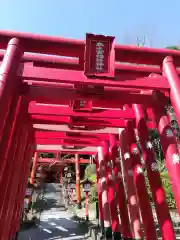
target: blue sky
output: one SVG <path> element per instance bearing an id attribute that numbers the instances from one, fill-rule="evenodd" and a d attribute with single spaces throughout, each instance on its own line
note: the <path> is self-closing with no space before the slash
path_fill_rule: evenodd
<path id="1" fill-rule="evenodd" d="M 144 0 L 128 0 L 124 1 L 118 0 L 0 0 L 0 7 L 1 11 L 0 18 L 0 30 L 11 30 L 44 34 L 74 38 L 84 39 L 86 32 L 96 33 L 115 36 L 118 43 L 129 43 L 127 44 L 136 43 L 137 36 L 143 40 L 145 35 L 147 45 L 150 45 L 154 47 L 162 47 L 175 44 L 180 45 L 180 0 L 152 0 L 148 1 Z"/>

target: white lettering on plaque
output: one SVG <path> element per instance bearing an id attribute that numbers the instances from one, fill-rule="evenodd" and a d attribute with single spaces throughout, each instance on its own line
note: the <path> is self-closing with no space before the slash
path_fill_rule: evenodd
<path id="1" fill-rule="evenodd" d="M 104 44 L 100 42 L 97 42 L 96 47 L 96 70 L 100 72 L 103 72 L 104 70 Z"/>
<path id="2" fill-rule="evenodd" d="M 89 192 L 91 188 L 91 184 L 89 183 L 88 183 L 84 184 L 83 188 L 84 186 L 84 191 L 87 192 Z"/>
<path id="3" fill-rule="evenodd" d="M 27 188 L 26 191 L 26 196 L 31 196 L 32 194 L 32 189 L 31 188 Z"/>

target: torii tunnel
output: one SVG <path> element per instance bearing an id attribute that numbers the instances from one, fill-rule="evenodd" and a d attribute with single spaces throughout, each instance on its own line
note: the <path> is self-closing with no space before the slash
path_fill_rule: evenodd
<path id="1" fill-rule="evenodd" d="M 159 134 L 167 168 L 171 182 L 178 213 L 180 213 L 180 159 L 176 137 L 170 126 L 169 117 L 166 113 L 165 108 L 169 103 L 173 106 L 178 123 L 180 124 L 180 83 L 179 79 L 180 69 L 180 52 L 173 50 L 117 45 L 113 37 L 99 35 L 87 34 L 85 41 L 13 32 L 0 31 L 0 57 L 1 61 L 0 68 L 0 206 L 0 240 L 11 240 L 19 229 L 20 220 L 31 160 L 35 170 L 38 152 L 45 152 L 75 154 L 76 160 L 77 180 L 78 176 L 79 161 L 78 154 L 87 154 L 93 157 L 97 167 L 97 177 L 100 219 L 105 238 L 113 236 L 115 239 L 144 239 L 152 240 L 157 239 L 155 224 L 147 190 L 144 174 L 146 168 L 155 209 L 161 234 L 163 240 L 176 240 L 175 234 L 159 172 L 156 166 L 156 159 L 149 134 L 149 129 L 157 129 Z M 136 139 L 138 135 L 142 154 L 140 154 Z M 30 175 L 33 179 L 33 171 Z"/>

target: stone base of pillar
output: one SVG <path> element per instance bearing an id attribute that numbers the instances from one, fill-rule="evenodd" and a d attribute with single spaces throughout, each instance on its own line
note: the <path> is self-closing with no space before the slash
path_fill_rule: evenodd
<path id="1" fill-rule="evenodd" d="M 112 228 L 110 227 L 105 227 L 104 230 L 104 236 L 106 240 L 112 239 Z"/>
<path id="2" fill-rule="evenodd" d="M 121 240 L 122 239 L 121 234 L 120 232 L 113 232 L 112 235 L 113 236 L 112 239 L 115 240 Z"/>

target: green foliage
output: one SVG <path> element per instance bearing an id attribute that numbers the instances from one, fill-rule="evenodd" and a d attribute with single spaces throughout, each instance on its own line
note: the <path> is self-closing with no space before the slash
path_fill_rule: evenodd
<path id="1" fill-rule="evenodd" d="M 176 208 L 176 206 L 172 191 L 171 184 L 169 177 L 168 172 L 165 166 L 164 161 L 160 160 L 162 159 L 157 159 L 158 168 L 159 170 L 162 182 L 166 197 L 166 200 L 170 209 L 172 209 Z M 151 192 L 147 176 L 147 173 L 145 173 L 147 187 L 149 195 L 152 205 L 153 205 L 152 193 Z"/>
<path id="2" fill-rule="evenodd" d="M 54 154 L 53 153 L 49 153 L 45 152 L 46 153 L 41 153 L 40 152 L 39 157 L 46 158 L 54 158 Z"/>
<path id="3" fill-rule="evenodd" d="M 161 160 L 165 159 L 164 158 L 161 145 L 160 142 L 160 138 L 157 130 L 155 129 L 149 129 L 149 133 L 150 139 L 152 142 L 154 150 L 156 154 L 156 157 Z"/>
<path id="4" fill-rule="evenodd" d="M 84 179 L 87 179 L 95 183 L 96 183 L 96 165 L 94 164 L 91 164 L 87 165 L 87 166 L 85 170 Z M 89 202 L 92 203 L 96 201 L 97 201 L 97 185 L 95 184 L 93 184 L 89 193 Z M 84 194 L 82 191 L 82 196 L 84 196 Z"/>
<path id="5" fill-rule="evenodd" d="M 168 46 L 167 49 L 174 50 L 180 50 L 180 47 L 178 46 Z"/>
<path id="6" fill-rule="evenodd" d="M 96 165 L 94 164 L 90 164 L 89 166 L 88 164 L 85 170 L 85 179 L 89 179 L 90 176 L 96 174 Z"/>
<path id="7" fill-rule="evenodd" d="M 91 174 L 93 175 L 90 175 L 88 179 L 93 182 L 96 182 L 96 174 Z"/>
<path id="8" fill-rule="evenodd" d="M 91 190 L 89 194 L 89 202 L 92 203 L 96 201 L 97 201 L 98 197 L 97 190 L 97 186 L 95 183 L 93 186 L 92 184 Z"/>
<path id="9" fill-rule="evenodd" d="M 168 173 L 169 172 L 165 171 L 161 173 L 161 177 L 162 181 L 166 196 L 167 201 L 169 208 L 173 209 L 176 208 L 176 205 L 172 191 L 172 188 L 168 174 Z"/>

